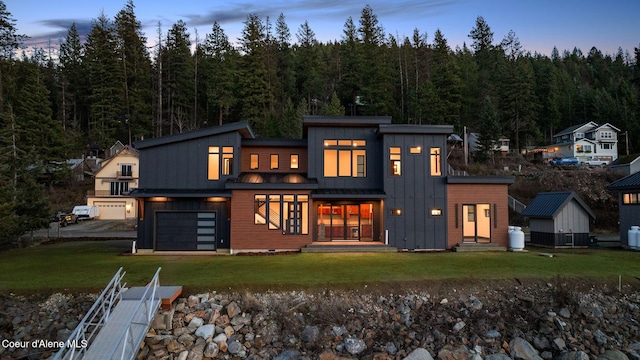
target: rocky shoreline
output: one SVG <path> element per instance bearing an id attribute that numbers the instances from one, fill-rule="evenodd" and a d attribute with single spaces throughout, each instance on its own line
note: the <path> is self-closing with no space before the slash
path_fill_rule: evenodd
<path id="1" fill-rule="evenodd" d="M 388 359 L 497 360 L 518 359 L 535 360 L 640 359 L 640 294 L 637 287 L 627 285 L 618 290 L 599 284 L 568 282 L 557 280 L 524 285 L 517 282 L 440 283 L 393 290 L 389 288 L 311 291 L 276 291 L 231 293 L 211 292 L 191 295 L 178 299 L 171 310 L 158 312 L 137 359 L 207 359 Z M 93 302 L 95 295 L 74 295 L 57 293 L 39 301 L 13 295 L 0 295 L 0 359 L 38 359 L 51 357 L 55 352 L 55 343 L 66 339 Z"/>

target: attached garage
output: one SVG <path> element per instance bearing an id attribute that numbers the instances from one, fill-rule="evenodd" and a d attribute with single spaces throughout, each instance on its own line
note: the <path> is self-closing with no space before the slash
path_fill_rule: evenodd
<path id="1" fill-rule="evenodd" d="M 155 223 L 156 224 L 155 233 L 156 237 L 155 250 L 160 251 L 211 251 L 216 250 L 216 243 L 217 231 L 216 227 L 217 213 L 213 211 L 184 212 L 164 211 L 157 211 Z"/>
<path id="2" fill-rule="evenodd" d="M 99 208 L 99 219 L 106 220 L 126 220 L 126 201 L 94 201 L 93 205 L 98 206 Z"/>

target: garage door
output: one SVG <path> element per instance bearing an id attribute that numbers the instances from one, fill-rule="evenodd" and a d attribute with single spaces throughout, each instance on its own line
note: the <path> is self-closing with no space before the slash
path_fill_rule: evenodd
<path id="1" fill-rule="evenodd" d="M 156 212 L 156 250 L 161 251 L 178 251 L 212 250 L 216 250 L 216 212 Z"/>
<path id="2" fill-rule="evenodd" d="M 104 220 L 125 220 L 126 216 L 126 210 L 124 201 L 106 201 L 102 202 L 94 202 L 94 205 L 99 207 L 99 219 Z"/>

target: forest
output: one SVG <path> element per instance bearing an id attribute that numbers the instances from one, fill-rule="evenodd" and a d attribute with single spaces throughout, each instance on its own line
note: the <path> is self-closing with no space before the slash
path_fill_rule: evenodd
<path id="1" fill-rule="evenodd" d="M 464 127 L 480 134 L 480 145 L 488 149 L 501 136 L 509 137 L 515 150 L 548 143 L 554 133 L 566 127 L 590 121 L 615 125 L 628 137 L 629 148 L 621 141 L 620 151 L 636 152 L 640 133 L 640 44 L 632 54 L 619 48 L 617 54 L 604 54 L 594 46 L 585 53 L 580 49 L 553 50 L 550 56 L 525 50 L 513 30 L 499 40 L 481 15 L 469 27 L 469 43 L 452 49 L 440 29 L 431 34 L 415 29 L 411 37 L 400 38 L 385 32 L 371 6 L 364 6 L 359 19 L 346 18 L 339 41 L 319 42 L 307 21 L 292 32 L 283 12 L 274 20 L 248 13 L 240 38 L 231 41 L 220 24 L 214 22 L 209 33 L 192 37 L 182 19 L 164 30 L 159 22 L 151 44 L 136 16 L 133 0 L 129 0 L 112 19 L 99 13 L 85 39 L 81 37 L 74 23 L 56 48 L 25 49 L 23 43 L 28 37 L 17 32 L 17 22 L 4 2 L 0 0 L 0 218 L 15 220 L 0 222 L 0 247 L 13 242 L 17 235 L 42 226 L 50 214 L 43 193 L 49 183 L 42 175 L 47 165 L 83 156 L 90 147 L 107 148 L 117 140 L 129 145 L 141 140 L 247 119 L 259 138 L 301 138 L 303 114 L 356 116 L 360 115 L 391 116 L 395 123 L 428 124 L 451 124 L 459 134 Z"/>

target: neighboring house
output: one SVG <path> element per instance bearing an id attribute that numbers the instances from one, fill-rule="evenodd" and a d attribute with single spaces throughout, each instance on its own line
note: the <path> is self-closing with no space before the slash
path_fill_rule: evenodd
<path id="1" fill-rule="evenodd" d="M 547 192 L 539 193 L 526 208 L 522 211 L 521 215 L 529 218 L 530 236 L 530 242 L 535 245 L 550 247 L 578 246 L 582 247 L 590 245 L 589 231 L 590 219 L 595 219 L 595 215 L 588 205 L 572 191 L 561 191 L 557 192 Z"/>
<path id="2" fill-rule="evenodd" d="M 498 152 L 503 156 L 509 153 L 510 147 L 510 139 L 505 137 L 501 136 L 493 146 L 493 151 Z M 469 152 L 473 153 L 479 151 L 479 142 L 480 134 L 472 132 L 468 134 L 467 141 Z"/>
<path id="3" fill-rule="evenodd" d="M 628 246 L 628 231 L 631 226 L 640 226 L 640 172 L 636 172 L 611 183 L 607 186 L 607 190 L 618 192 L 619 215 L 620 237 L 621 245 Z"/>
<path id="4" fill-rule="evenodd" d="M 137 202 L 129 193 L 138 186 L 139 162 L 137 150 L 128 146 L 124 146 L 113 156 L 101 162 L 101 167 L 95 174 L 94 179 L 95 181 L 94 190 L 87 192 L 87 206 L 99 206 L 99 219 L 106 220 L 106 219 L 115 220 L 136 219 L 138 212 Z"/>
<path id="5" fill-rule="evenodd" d="M 315 244 L 379 244 L 407 250 L 445 250 L 459 244 L 492 243 L 505 248 L 508 244 L 507 188 L 514 178 L 447 176 L 446 142 L 453 126 L 433 125 L 394 125 L 389 117 L 336 117 L 304 116 L 302 140 L 257 140 L 249 124 L 245 121 L 142 141 L 135 144 L 140 156 L 140 185 L 132 194 L 138 199 L 139 207 L 137 248 L 142 251 L 211 250 L 232 252 L 299 250 Z"/>
<path id="6" fill-rule="evenodd" d="M 571 157 L 577 157 L 580 162 L 583 162 L 590 158 L 611 162 L 618 158 L 618 135 L 619 129 L 608 123 L 600 125 L 594 122 L 589 122 L 564 129 L 553 136 L 553 144 L 544 147 L 546 150 L 544 157 L 545 159 Z"/>
<path id="7" fill-rule="evenodd" d="M 619 158 L 613 162 L 607 165 L 607 169 L 620 174 L 625 175 L 630 175 L 635 173 L 640 172 L 640 154 L 631 154 Z"/>

